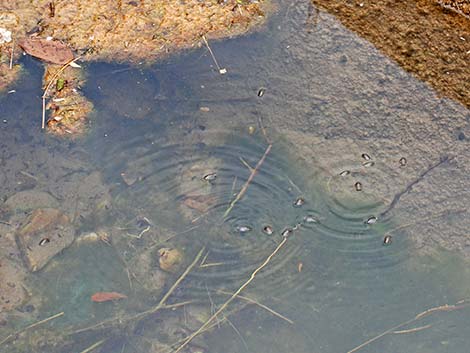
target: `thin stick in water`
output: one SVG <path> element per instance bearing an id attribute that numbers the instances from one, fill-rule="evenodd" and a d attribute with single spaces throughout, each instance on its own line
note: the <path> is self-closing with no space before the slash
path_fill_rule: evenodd
<path id="1" fill-rule="evenodd" d="M 283 239 L 276 248 L 265 260 L 258 268 L 256 268 L 247 281 L 235 292 L 232 295 L 201 327 L 186 338 L 180 346 L 176 349 L 174 353 L 178 353 L 188 345 L 191 341 L 208 327 L 227 307 L 255 278 L 258 273 L 266 266 L 268 265 L 271 260 L 281 249 L 286 243 L 288 238 L 284 237 Z"/>
<path id="2" fill-rule="evenodd" d="M 294 322 L 288 318 L 279 313 L 265 305 L 251 298 L 244 296 L 240 295 L 236 296 L 240 299 L 244 300 L 249 303 L 254 304 L 274 315 L 291 324 L 294 324 Z M 232 294 L 223 290 L 219 290 L 216 292 L 224 294 L 230 295 Z"/>
<path id="3" fill-rule="evenodd" d="M 240 191 L 235 198 L 230 204 L 228 208 L 225 212 L 223 216 L 225 219 L 232 210 L 236 203 L 243 197 L 252 181 L 261 166 L 264 162 L 272 147 L 272 144 L 269 144 L 260 160 L 258 162 L 254 169 L 252 171 L 248 179 Z"/>
<path id="4" fill-rule="evenodd" d="M 203 34 L 202 38 L 213 60 L 220 74 L 224 74 L 228 71 L 224 68 L 221 68 L 218 63 L 213 52 L 208 43 L 204 35 Z"/>
<path id="5" fill-rule="evenodd" d="M 64 315 L 64 312 L 60 312 L 45 319 L 41 320 L 26 327 L 22 329 L 10 334 L 4 339 L 0 342 L 0 346 L 1 345 L 6 342 L 13 337 L 14 337 L 28 330 L 40 325 L 48 322 Z"/>
<path id="6" fill-rule="evenodd" d="M 470 305 L 470 303 L 464 300 L 455 305 L 450 305 L 446 304 L 441 306 L 431 308 L 424 311 L 418 314 L 413 318 L 397 325 L 368 340 L 349 351 L 346 353 L 354 353 L 373 342 L 374 342 L 388 334 L 398 332 L 397 330 L 402 327 L 417 321 L 422 318 L 436 312 L 445 311 L 452 311 L 461 309 L 466 307 Z"/>

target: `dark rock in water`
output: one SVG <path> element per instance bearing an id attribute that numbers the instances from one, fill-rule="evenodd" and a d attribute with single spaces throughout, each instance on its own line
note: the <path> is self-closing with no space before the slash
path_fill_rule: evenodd
<path id="1" fill-rule="evenodd" d="M 43 268 L 53 257 L 73 243 L 74 237 L 74 230 L 69 221 L 68 217 L 56 209 L 50 208 L 34 210 L 20 230 L 16 234 L 17 243 L 28 269 L 33 272 Z"/>
<path id="2" fill-rule="evenodd" d="M 22 191 L 15 194 L 8 198 L 5 203 L 5 206 L 15 213 L 17 212 L 30 211 L 37 208 L 48 208 L 50 207 L 55 208 L 59 206 L 57 200 L 48 193 L 42 191 L 32 190 L 27 191 Z"/>
<path id="3" fill-rule="evenodd" d="M 0 327 L 7 323 L 3 321 L 6 317 L 1 314 L 14 310 L 15 310 L 24 305 L 28 295 L 25 283 L 26 271 L 20 260 L 20 254 L 18 250 L 14 235 L 10 226 L 0 224 Z"/>

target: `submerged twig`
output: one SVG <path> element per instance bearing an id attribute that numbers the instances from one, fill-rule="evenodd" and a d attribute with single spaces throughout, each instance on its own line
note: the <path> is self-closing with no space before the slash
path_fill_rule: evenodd
<path id="1" fill-rule="evenodd" d="M 424 311 L 418 314 L 413 318 L 409 320 L 399 324 L 393 327 L 370 339 L 349 351 L 346 353 L 354 353 L 373 342 L 374 342 L 388 334 L 399 332 L 398 329 L 402 327 L 417 321 L 424 317 L 436 312 L 445 311 L 452 311 L 461 309 L 470 305 L 470 302 L 464 300 L 455 305 L 450 305 L 446 304 L 441 306 L 431 308 Z M 406 330 L 412 332 L 411 330 L 419 331 L 416 329 Z M 424 330 L 424 325 L 423 328 L 419 328 Z"/>
<path id="2" fill-rule="evenodd" d="M 393 199 L 389 205 L 380 215 L 381 218 L 390 212 L 396 205 L 400 201 L 401 197 L 410 192 L 414 186 L 423 180 L 426 175 L 436 168 L 445 163 L 452 160 L 455 157 L 446 155 L 445 156 L 441 156 L 440 160 L 434 164 L 430 166 L 417 176 L 418 177 L 406 186 L 405 189 L 395 195 Z"/>
<path id="3" fill-rule="evenodd" d="M 432 325 L 430 324 L 422 326 L 413 328 L 412 329 L 402 330 L 393 331 L 392 333 L 395 334 L 405 334 L 418 332 L 431 327 Z"/>
<path id="4" fill-rule="evenodd" d="M 0 342 L 0 346 L 6 342 L 10 339 L 28 330 L 40 325 L 48 322 L 64 315 L 64 311 L 59 313 L 51 316 L 45 319 L 41 320 L 15 332 L 10 334 Z"/>
<path id="5" fill-rule="evenodd" d="M 84 350 L 79 353 L 88 353 L 92 351 L 96 348 L 97 348 L 104 343 L 107 339 L 107 338 L 100 340 L 96 342 Z"/>
<path id="6" fill-rule="evenodd" d="M 249 303 L 254 304 L 274 315 L 291 324 L 294 324 L 294 322 L 281 314 L 272 309 L 265 305 L 251 298 L 244 296 L 240 295 L 236 296 L 240 299 L 244 300 Z M 232 293 L 221 290 L 216 291 L 223 294 L 231 295 Z"/>
<path id="7" fill-rule="evenodd" d="M 258 273 L 265 267 L 268 265 L 271 260 L 280 250 L 286 243 L 289 238 L 285 237 L 283 239 L 276 248 L 265 260 L 259 267 L 255 269 L 247 281 L 235 292 L 232 295 L 201 327 L 186 338 L 180 346 L 176 349 L 174 353 L 178 353 L 185 347 L 197 336 L 207 328 L 227 307 L 255 278 Z"/>
<path id="8" fill-rule="evenodd" d="M 203 34 L 202 38 L 213 60 L 220 74 L 224 74 L 228 71 L 224 68 L 221 68 L 218 63 L 213 52 L 208 43 L 204 35 Z"/>
<path id="9" fill-rule="evenodd" d="M 245 183 L 240 191 L 235 198 L 230 204 L 223 216 L 225 219 L 232 210 L 236 203 L 243 197 L 252 181 L 261 166 L 264 162 L 272 147 L 272 144 L 269 144 L 260 160 L 258 162 L 254 169 L 252 171 L 248 179 Z"/>
<path id="10" fill-rule="evenodd" d="M 150 309 L 127 317 L 121 318 L 114 318 L 103 321 L 94 325 L 77 330 L 70 333 L 71 334 L 75 334 L 95 329 L 104 329 L 108 325 L 112 324 L 117 321 L 120 324 L 124 324 L 130 321 L 138 320 L 147 316 L 155 313 L 160 310 L 168 308 L 172 306 L 164 304 L 166 301 L 172 294 L 177 287 L 185 278 L 193 268 L 199 261 L 202 255 L 205 250 L 204 246 L 198 253 L 193 261 L 175 282 L 161 299 L 158 304 L 154 307 Z"/>

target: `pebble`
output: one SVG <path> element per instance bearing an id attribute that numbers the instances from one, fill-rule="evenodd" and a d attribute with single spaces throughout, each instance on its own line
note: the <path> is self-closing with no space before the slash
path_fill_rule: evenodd
<path id="1" fill-rule="evenodd" d="M 375 165 L 376 164 L 372 161 L 370 161 L 363 163 L 363 166 L 366 167 L 371 167 Z"/>
<path id="2" fill-rule="evenodd" d="M 346 176 L 350 174 L 350 171 L 349 170 L 345 170 L 341 172 L 338 174 L 342 177 Z"/>
<path id="3" fill-rule="evenodd" d="M 361 155 L 363 156 L 361 157 L 367 161 L 371 160 L 371 158 L 368 154 L 364 153 Z"/>
<path id="4" fill-rule="evenodd" d="M 257 95 L 259 96 L 257 97 L 263 97 L 265 93 L 265 88 L 260 88 L 258 91 Z"/>
<path id="5" fill-rule="evenodd" d="M 407 161 L 405 157 L 401 157 L 403 158 L 400 158 L 399 162 L 400 166 L 404 167 L 405 165 L 406 167 Z"/>

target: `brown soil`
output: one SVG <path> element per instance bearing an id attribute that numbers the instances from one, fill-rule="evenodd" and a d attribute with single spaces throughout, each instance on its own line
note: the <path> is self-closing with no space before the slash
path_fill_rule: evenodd
<path id="1" fill-rule="evenodd" d="M 395 60 L 408 71 L 413 73 L 422 80 L 426 81 L 442 94 L 457 100 L 470 108 L 470 83 L 468 79 L 470 72 L 470 66 L 468 66 L 470 33 L 470 20 L 463 16 L 442 6 L 435 0 L 379 0 L 375 1 L 353 0 L 344 1 L 332 0 L 312 0 L 313 4 L 317 5 L 334 15 L 347 27 L 373 43 L 378 48 Z M 468 5 L 460 4 L 464 1 L 451 1 L 447 0 L 439 2 L 459 12 L 468 11 Z"/>

